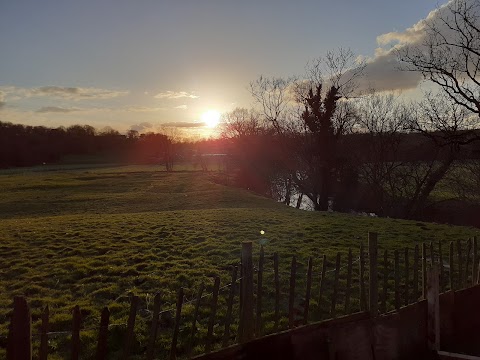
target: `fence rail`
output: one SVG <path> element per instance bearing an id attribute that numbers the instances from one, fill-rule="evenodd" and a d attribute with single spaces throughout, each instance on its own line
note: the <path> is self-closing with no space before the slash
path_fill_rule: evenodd
<path id="1" fill-rule="evenodd" d="M 97 331 L 95 359 L 106 359 L 109 351 L 109 335 L 115 326 L 125 327 L 120 353 L 121 359 L 128 359 L 131 355 L 142 356 L 147 359 L 158 358 L 160 352 L 168 359 L 186 358 L 203 353 L 207 353 L 237 343 L 241 343 L 289 328 L 360 311 L 368 311 L 372 317 L 400 308 L 426 298 L 427 290 L 427 268 L 436 264 L 439 269 L 439 287 L 441 291 L 461 289 L 479 283 L 480 271 L 476 237 L 470 239 L 464 244 L 450 242 L 448 257 L 444 257 L 442 242 L 417 244 L 414 248 L 379 251 L 377 233 L 368 233 L 368 247 L 361 245 L 357 255 L 350 248 L 347 254 L 340 252 L 332 259 L 323 254 L 320 262 L 314 257 L 310 257 L 303 263 L 292 255 L 288 274 L 279 270 L 281 259 L 277 253 L 266 254 L 262 245 L 259 252 L 258 261 L 254 263 L 252 242 L 243 242 L 240 265 L 232 268 L 231 281 L 222 286 L 219 277 L 214 277 L 212 291 L 205 292 L 205 284 L 201 284 L 194 298 L 187 300 L 181 287 L 178 291 L 176 305 L 163 309 L 161 293 L 157 293 L 154 298 L 147 338 L 148 342 L 140 349 L 133 348 L 139 303 L 139 296 L 130 293 L 130 311 L 125 323 L 110 323 L 110 312 L 106 306 L 102 311 L 99 326 L 94 329 L 82 328 L 82 316 L 80 306 L 75 306 L 72 313 L 72 328 L 64 331 L 49 331 L 50 308 L 45 306 L 38 331 L 32 332 L 30 310 L 26 299 L 20 296 L 15 297 L 7 342 L 7 359 L 31 359 L 34 355 L 40 359 L 47 359 L 49 348 L 49 339 L 58 335 L 70 335 L 70 357 L 75 360 L 82 357 L 82 332 L 89 330 Z M 170 349 L 159 349 L 156 343 L 160 331 L 171 331 Z M 162 328 L 160 319 L 167 313 L 173 314 L 173 325 Z M 206 333 L 199 334 L 200 310 L 209 315 L 202 321 L 206 324 Z M 184 316 L 185 304 L 194 306 L 193 316 Z M 33 354 L 32 342 L 37 342 L 38 354 Z"/>

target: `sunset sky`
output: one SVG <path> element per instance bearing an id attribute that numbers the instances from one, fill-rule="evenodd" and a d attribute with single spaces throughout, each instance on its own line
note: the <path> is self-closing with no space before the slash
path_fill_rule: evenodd
<path id="1" fill-rule="evenodd" d="M 247 0 L 240 1 L 218 0 L 141 0 L 137 1 L 111 0 L 54 1 L 50 0 L 0 0 L 0 121 L 55 127 L 76 124 L 89 124 L 99 129 L 109 126 L 122 132 L 132 128 L 141 131 L 156 130 L 165 125 L 207 133 L 203 125 L 206 111 L 226 112 L 238 106 L 250 108 L 253 104 L 247 85 L 259 76 L 301 76 L 308 61 L 338 47 L 349 48 L 368 61 L 367 73 L 368 84 L 380 90 L 400 90 L 407 93 L 416 87 L 420 79 L 416 74 L 399 72 L 390 48 L 421 41 L 423 33 L 421 20 L 429 16 L 434 19 L 438 0 L 293 1 Z"/>

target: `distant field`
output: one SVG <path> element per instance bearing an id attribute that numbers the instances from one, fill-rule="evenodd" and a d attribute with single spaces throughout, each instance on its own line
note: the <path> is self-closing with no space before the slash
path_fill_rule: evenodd
<path id="1" fill-rule="evenodd" d="M 99 314 L 103 306 L 110 306 L 113 323 L 125 323 L 128 307 L 128 293 L 133 292 L 141 297 L 142 308 L 151 310 L 153 293 L 161 291 L 166 306 L 175 302 L 175 294 L 179 287 L 185 287 L 186 299 L 192 299 L 200 283 L 204 281 L 211 286 L 211 276 L 220 275 L 222 284 L 229 282 L 229 267 L 239 261 L 241 241 L 254 241 L 254 250 L 257 255 L 261 244 L 265 245 L 266 255 L 279 252 L 283 283 L 288 283 L 287 268 L 292 254 L 296 254 L 304 267 L 309 256 L 315 256 L 314 271 L 317 276 L 320 270 L 318 258 L 325 253 L 332 258 L 338 252 L 346 253 L 351 246 L 356 252 L 361 241 L 366 242 L 367 231 L 378 231 L 380 247 L 391 249 L 409 247 L 424 241 L 449 241 L 468 238 L 479 233 L 478 229 L 416 222 L 297 210 L 242 190 L 217 184 L 213 180 L 222 174 L 191 171 L 164 172 L 160 166 L 87 167 L 83 165 L 45 169 L 0 171 L 0 339 L 7 335 L 8 315 L 14 295 L 23 294 L 27 296 L 36 320 L 45 304 L 51 307 L 51 331 L 69 330 L 71 326 L 70 312 L 76 303 L 83 309 L 84 327 L 93 330 L 82 333 L 82 340 L 87 348 L 95 342 Z M 64 349 L 69 338 L 58 336 L 49 344 L 54 349 Z M 144 332 L 148 323 L 148 310 L 143 321 L 138 321 L 136 326 Z M 192 305 L 185 308 L 187 317 L 192 311 Z M 144 346 L 145 339 L 139 338 L 140 346 Z M 268 288 L 271 281 L 267 279 L 265 283 Z M 317 289 L 317 277 L 313 291 Z"/>

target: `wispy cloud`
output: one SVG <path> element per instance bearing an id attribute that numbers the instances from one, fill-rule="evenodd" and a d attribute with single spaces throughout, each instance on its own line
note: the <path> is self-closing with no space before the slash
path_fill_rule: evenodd
<path id="1" fill-rule="evenodd" d="M 174 92 L 176 91 L 165 91 L 167 92 L 162 92 L 155 95 L 154 98 L 159 99 L 173 99 L 188 98 L 195 99 L 200 97 L 196 95 L 195 94 L 184 91 Z"/>
<path id="2" fill-rule="evenodd" d="M 168 122 L 168 123 L 161 124 L 166 127 L 189 128 L 196 128 L 205 126 L 206 125 L 202 122 Z"/>
<path id="3" fill-rule="evenodd" d="M 55 98 L 78 101 L 90 99 L 103 100 L 110 99 L 127 95 L 129 92 L 125 91 L 95 88 L 70 87 L 48 86 L 33 88 L 24 88 L 12 86 L 1 86 L 0 90 L 4 93 L 5 97 L 11 98 L 11 100 L 19 100 L 23 98 L 38 97 L 46 97 Z"/>
<path id="4" fill-rule="evenodd" d="M 188 108 L 188 106 L 186 105 L 180 105 L 173 108 L 175 109 L 179 109 L 184 110 Z"/>
<path id="5" fill-rule="evenodd" d="M 47 107 L 43 107 L 35 111 L 35 112 L 40 113 L 67 113 L 76 111 L 80 111 L 83 109 L 75 108 L 67 108 L 52 106 L 45 106 Z"/>

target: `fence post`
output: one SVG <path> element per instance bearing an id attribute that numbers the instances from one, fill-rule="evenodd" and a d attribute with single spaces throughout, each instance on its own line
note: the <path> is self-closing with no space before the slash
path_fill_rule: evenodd
<path id="1" fill-rule="evenodd" d="M 461 241 L 459 240 L 457 240 L 457 245 L 458 265 L 458 272 L 459 276 L 458 277 L 459 289 L 461 289 L 464 287 L 463 274 L 463 263 L 462 250 Z"/>
<path id="2" fill-rule="evenodd" d="M 25 298 L 22 296 L 14 296 L 13 311 L 11 320 L 7 351 L 7 360 L 31 360 L 32 356 L 31 327 L 31 319 L 30 310 Z"/>
<path id="3" fill-rule="evenodd" d="M 174 360 L 177 358 L 176 356 L 178 337 L 180 327 L 181 313 L 183 302 L 184 293 L 183 292 L 183 288 L 180 288 L 178 292 L 177 299 L 176 308 L 175 323 L 170 352 L 170 360 Z"/>
<path id="4" fill-rule="evenodd" d="M 294 309 L 295 291 L 296 269 L 296 259 L 295 254 L 292 258 L 291 267 L 290 281 L 289 300 L 289 328 L 293 328 L 294 326 Z"/>
<path id="5" fill-rule="evenodd" d="M 440 324 L 439 301 L 439 273 L 438 268 L 435 264 L 428 272 L 427 291 L 427 314 L 428 312 L 427 321 L 428 324 L 427 329 L 427 333 L 428 345 L 430 350 L 436 351 L 440 350 Z"/>
<path id="6" fill-rule="evenodd" d="M 382 313 L 386 313 L 387 308 L 386 303 L 387 305 L 388 287 L 388 279 L 389 275 L 388 268 L 388 252 L 386 248 L 384 251 L 383 272 L 383 292 L 381 306 L 381 311 Z"/>
<path id="7" fill-rule="evenodd" d="M 318 311 L 320 319 L 322 318 L 322 300 L 325 284 L 325 279 L 327 260 L 326 255 L 323 255 L 322 264 L 322 269 L 320 283 L 319 295 L 318 306 Z"/>
<path id="8" fill-rule="evenodd" d="M 199 311 L 199 307 L 201 302 L 202 296 L 204 289 L 204 283 L 202 282 L 199 287 L 195 304 L 194 315 L 192 323 L 192 325 L 190 337 L 190 341 L 188 351 L 188 356 L 191 357 L 195 341 L 196 325 Z M 234 285 L 233 283 L 232 286 Z"/>
<path id="9" fill-rule="evenodd" d="M 129 358 L 134 336 L 134 329 L 136 317 L 137 308 L 139 299 L 138 296 L 134 296 L 133 294 L 130 294 L 131 302 L 130 310 L 128 319 L 127 323 L 127 327 L 124 342 L 124 347 L 123 354 L 122 358 L 125 360 Z"/>
<path id="10" fill-rule="evenodd" d="M 337 253 L 336 260 L 336 264 L 334 276 L 334 286 L 332 296 L 330 313 L 332 318 L 336 318 L 336 308 L 338 289 L 339 278 L 340 268 L 341 257 L 340 253 Z"/>
<path id="11" fill-rule="evenodd" d="M 252 248 L 252 242 L 242 242 L 241 267 L 241 274 L 242 278 L 241 287 L 241 308 L 239 342 L 242 343 L 253 339 L 254 326 L 253 315 L 254 310 L 253 301 L 253 271 Z"/>
<path id="12" fill-rule="evenodd" d="M 450 290 L 454 290 L 455 289 L 454 278 L 454 245 L 453 241 L 450 242 L 449 257 L 449 276 L 450 286 Z"/>
<path id="13" fill-rule="evenodd" d="M 371 317 L 376 317 L 378 313 L 378 256 L 377 237 L 377 233 L 373 232 L 368 232 L 369 259 L 369 297 L 369 309 Z"/>
<path id="14" fill-rule="evenodd" d="M 73 310 L 72 330 L 71 347 L 71 359 L 74 360 L 78 360 L 80 355 L 80 336 L 81 316 L 80 309 L 78 305 L 76 305 Z"/>
<path id="15" fill-rule="evenodd" d="M 470 238 L 467 242 L 466 262 L 465 268 L 464 285 L 465 287 L 468 286 L 468 278 L 470 274 L 469 268 L 470 264 L 470 256 L 472 249 L 472 239 Z"/>
<path id="16" fill-rule="evenodd" d="M 444 269 L 443 258 L 442 249 L 441 240 L 438 241 L 439 259 L 440 272 L 439 275 L 439 282 L 440 290 L 441 292 L 445 290 Z"/>
<path id="17" fill-rule="evenodd" d="M 307 324 L 308 322 L 309 309 L 311 293 L 312 274 L 313 260 L 311 256 L 308 261 L 307 277 L 306 292 L 305 298 L 304 315 L 304 324 Z"/>
<path id="18" fill-rule="evenodd" d="M 235 294 L 235 290 L 237 277 L 237 267 L 233 265 L 232 272 L 232 276 L 230 289 L 225 320 L 224 337 L 223 335 L 222 347 L 227 347 L 229 342 L 230 334 L 230 327 L 232 320 L 232 315 L 233 303 Z M 193 328 L 192 331 L 193 333 Z"/>
<path id="19" fill-rule="evenodd" d="M 365 265 L 364 250 L 363 243 L 361 243 L 360 246 L 360 253 L 359 268 L 359 272 L 360 294 L 360 308 L 361 312 L 366 310 L 366 295 L 364 279 L 365 271 Z"/>
<path id="20" fill-rule="evenodd" d="M 256 323 L 256 327 L 255 331 L 256 337 L 262 337 L 262 312 L 263 280 L 264 258 L 264 250 L 263 246 L 261 246 L 259 258 L 258 270 L 257 285 L 257 290 Z"/>
<path id="21" fill-rule="evenodd" d="M 406 248 L 404 250 L 404 259 L 405 283 L 405 296 L 404 300 L 405 300 L 404 304 L 406 307 L 409 303 L 409 256 L 409 250 L 410 249 Z"/>
<path id="22" fill-rule="evenodd" d="M 427 278 L 427 257 L 426 244 L 422 242 L 422 298 L 426 300 L 427 281 L 426 276 Z"/>
<path id="23" fill-rule="evenodd" d="M 394 274 L 395 294 L 395 310 L 399 310 L 401 306 L 400 299 L 400 279 L 399 258 L 399 254 L 398 250 L 394 250 Z"/>
<path id="24" fill-rule="evenodd" d="M 275 301 L 274 328 L 274 332 L 277 332 L 278 328 L 279 319 L 280 313 L 280 285 L 278 263 L 279 262 L 278 258 L 278 254 L 275 252 L 273 256 L 274 273 L 275 293 Z"/>
<path id="25" fill-rule="evenodd" d="M 96 360 L 103 360 L 107 358 L 107 349 L 108 329 L 110 313 L 108 307 L 106 307 L 102 310 L 101 317 L 100 326 L 96 354 Z"/>
<path id="26" fill-rule="evenodd" d="M 475 235 L 473 238 L 473 255 L 472 280 L 471 284 L 473 287 L 476 283 L 477 285 L 478 278 L 477 280 L 478 268 L 478 263 L 477 244 L 477 238 Z"/>
<path id="27" fill-rule="evenodd" d="M 419 249 L 418 244 L 416 244 L 414 249 L 414 253 L 413 274 L 413 299 L 415 303 L 418 299 L 419 294 L 418 285 L 418 280 L 419 260 Z"/>
<path id="28" fill-rule="evenodd" d="M 351 248 L 349 248 L 347 270 L 347 281 L 346 285 L 345 302 L 345 308 L 344 310 L 346 315 L 350 313 L 350 299 L 351 293 L 352 273 L 352 269 L 353 257 Z"/>
<path id="29" fill-rule="evenodd" d="M 41 339 L 41 340 L 39 352 L 39 360 L 47 360 L 48 352 L 48 342 L 49 320 L 49 307 L 48 305 L 44 308 L 44 312 L 42 314 L 41 335 L 40 333 Z"/>
<path id="30" fill-rule="evenodd" d="M 154 299 L 153 312 L 153 316 L 151 325 L 150 330 L 150 335 L 147 350 L 147 360 L 152 360 L 154 356 L 154 351 L 157 334 L 158 327 L 159 321 L 159 317 L 161 302 L 161 298 L 159 293 L 156 293 Z"/>
<path id="31" fill-rule="evenodd" d="M 215 322 L 215 318 L 217 310 L 218 298 L 220 283 L 220 278 L 217 276 L 214 281 L 214 285 L 211 304 L 210 315 L 208 325 L 207 336 L 205 350 L 206 353 L 210 353 L 212 347 L 213 337 L 213 330 Z"/>

